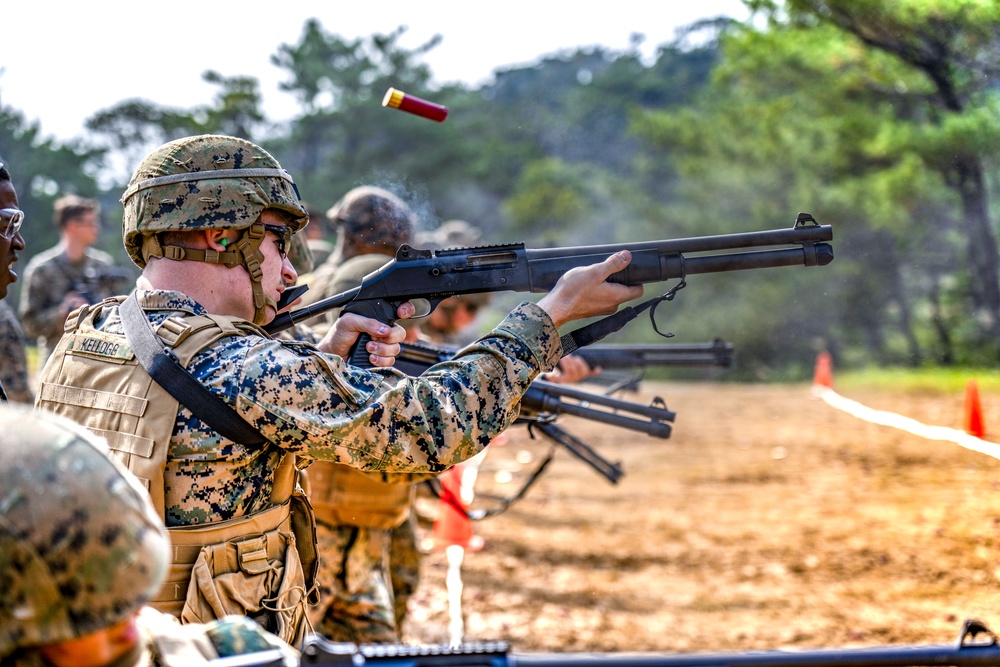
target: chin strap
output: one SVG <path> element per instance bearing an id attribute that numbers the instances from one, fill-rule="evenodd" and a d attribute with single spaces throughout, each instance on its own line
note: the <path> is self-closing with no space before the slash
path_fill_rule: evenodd
<path id="1" fill-rule="evenodd" d="M 263 272 L 261 266 L 264 257 L 259 248 L 263 240 L 265 231 L 263 223 L 254 222 L 239 238 L 222 252 L 210 249 L 195 249 L 178 246 L 166 246 L 161 244 L 159 239 L 156 235 L 147 236 L 143 242 L 142 251 L 144 258 L 164 258 L 177 261 L 190 260 L 223 265 L 230 269 L 242 265 L 250 275 L 252 287 L 255 311 L 253 324 L 264 325 L 267 305 L 277 311 L 277 304 L 275 300 L 265 295 L 262 283 Z"/>

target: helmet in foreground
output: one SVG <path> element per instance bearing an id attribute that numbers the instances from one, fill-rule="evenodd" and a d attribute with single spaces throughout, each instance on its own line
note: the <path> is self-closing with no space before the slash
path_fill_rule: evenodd
<path id="1" fill-rule="evenodd" d="M 19 648 L 53 644 L 75 639 L 115 625 L 144 604 L 158 591 L 168 567 L 169 538 L 146 493 L 133 476 L 111 459 L 103 441 L 73 422 L 48 413 L 31 411 L 28 407 L 0 404 L 0 658 Z"/>

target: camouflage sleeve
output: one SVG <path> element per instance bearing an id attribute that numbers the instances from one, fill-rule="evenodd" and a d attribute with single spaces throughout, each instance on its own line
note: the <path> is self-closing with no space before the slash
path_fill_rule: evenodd
<path id="1" fill-rule="evenodd" d="M 436 365 L 421 377 L 411 378 L 395 371 L 369 371 L 346 365 L 339 357 L 302 347 L 297 354 L 273 340 L 249 351 L 244 361 L 236 400 L 238 408 L 272 443 L 304 457 L 347 464 L 360 469 L 418 473 L 439 472 L 478 453 L 516 418 L 521 395 L 539 372 L 553 369 L 561 353 L 558 333 L 546 313 L 532 303 L 522 303 L 493 332 L 461 351 L 452 361 Z"/>
<path id="2" fill-rule="evenodd" d="M 20 325 L 14 312 L 5 302 L 0 301 L 0 367 L 0 382 L 4 387 L 10 401 L 33 404 L 34 398 L 29 383 L 25 341 Z"/>

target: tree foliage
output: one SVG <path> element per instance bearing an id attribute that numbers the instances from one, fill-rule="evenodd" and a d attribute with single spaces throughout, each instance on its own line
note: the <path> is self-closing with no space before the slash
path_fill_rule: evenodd
<path id="1" fill-rule="evenodd" d="M 995 157 L 997 122 L 993 89 L 996 74 L 995 5 L 957 1 L 871 3 L 848 1 L 804 1 L 747 3 L 758 12 L 757 19 L 724 35 L 722 63 L 713 71 L 713 82 L 696 104 L 677 113 L 644 118 L 638 126 L 650 140 L 672 148 L 692 191 L 705 206 L 729 207 L 734 197 L 719 203 L 710 194 L 719 187 L 749 186 L 740 197 L 751 204 L 748 214 L 757 218 L 773 202 L 807 207 L 838 230 L 838 262 L 832 272 L 838 291 L 833 318 L 823 317 L 827 346 L 844 348 L 844 357 L 860 361 L 919 363 L 928 358 L 948 362 L 977 360 L 980 354 L 996 355 L 996 257 L 993 227 L 988 214 L 985 165 Z M 960 330 L 945 324 L 955 303 L 960 303 L 966 322 Z M 961 278 L 970 269 L 975 281 Z"/>

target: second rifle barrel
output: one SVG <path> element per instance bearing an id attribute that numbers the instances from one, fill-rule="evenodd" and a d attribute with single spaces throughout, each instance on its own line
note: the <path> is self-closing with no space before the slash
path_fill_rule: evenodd
<path id="1" fill-rule="evenodd" d="M 522 408 L 533 412 L 542 413 L 566 414 L 592 420 L 661 438 L 669 438 L 672 428 L 668 422 L 675 418 L 675 413 L 664 408 L 635 404 L 622 401 L 628 411 L 637 416 L 630 416 L 611 411 L 600 410 L 583 404 L 563 401 L 558 394 L 549 393 L 537 385 L 540 381 L 535 381 L 522 397 L 521 404 Z M 605 399 L 609 398 L 597 395 Z"/>

